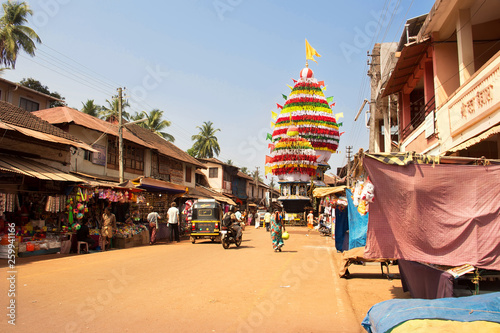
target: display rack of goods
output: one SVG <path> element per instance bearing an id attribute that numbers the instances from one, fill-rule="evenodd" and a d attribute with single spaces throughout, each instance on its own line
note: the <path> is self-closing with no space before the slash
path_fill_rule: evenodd
<path id="1" fill-rule="evenodd" d="M 114 240 L 115 247 L 120 248 L 126 248 L 143 245 L 145 243 L 143 234 L 149 232 L 146 226 L 141 224 L 137 225 L 133 225 L 118 223 L 117 226 L 117 231 L 115 235 Z"/>
<path id="2" fill-rule="evenodd" d="M 55 234 L 47 234 L 45 238 L 40 240 L 33 240 L 25 242 L 19 243 L 18 252 L 19 250 L 19 256 L 22 257 L 37 255 L 50 254 L 56 253 L 61 251 L 61 241 L 59 236 Z"/>

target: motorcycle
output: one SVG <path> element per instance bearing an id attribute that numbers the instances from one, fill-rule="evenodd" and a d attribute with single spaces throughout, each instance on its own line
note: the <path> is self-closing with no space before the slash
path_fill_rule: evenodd
<path id="1" fill-rule="evenodd" d="M 323 222 L 320 222 L 318 230 L 321 236 L 331 236 L 332 234 L 331 225 L 324 224 Z"/>
<path id="2" fill-rule="evenodd" d="M 242 240 L 242 235 L 238 240 L 236 237 L 236 232 L 233 228 L 225 226 L 221 226 L 221 228 L 220 233 L 222 237 L 221 242 L 224 249 L 228 249 L 229 248 L 231 243 L 235 243 L 236 247 L 240 247 Z"/>

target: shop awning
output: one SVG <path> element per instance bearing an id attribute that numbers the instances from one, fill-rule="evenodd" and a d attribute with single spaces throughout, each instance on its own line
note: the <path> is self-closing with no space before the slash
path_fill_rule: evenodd
<path id="1" fill-rule="evenodd" d="M 228 204 L 235 206 L 237 204 L 233 200 L 227 197 L 223 196 L 214 195 L 213 198 L 218 201 L 227 203 Z"/>
<path id="2" fill-rule="evenodd" d="M 500 133 L 500 125 L 493 127 L 479 135 L 472 138 L 448 150 L 448 152 L 456 152 L 465 149 L 474 145 L 490 137 L 499 133 Z"/>
<path id="3" fill-rule="evenodd" d="M 337 193 L 342 192 L 345 190 L 346 186 L 338 186 L 336 187 L 329 187 L 315 188 L 313 191 L 313 196 L 316 197 L 322 197 Z"/>
<path id="4" fill-rule="evenodd" d="M 14 130 L 27 136 L 41 140 L 46 141 L 68 145 L 84 149 L 89 151 L 98 153 L 99 151 L 95 149 L 89 145 L 82 142 L 79 142 L 53 135 L 26 128 L 10 124 L 1 123 L 1 128 L 9 130 Z"/>
<path id="5" fill-rule="evenodd" d="M 186 192 L 186 187 L 176 184 L 169 182 L 147 177 L 139 177 L 130 181 L 137 187 L 151 192 L 165 192 L 173 194 L 180 194 Z"/>
<path id="6" fill-rule="evenodd" d="M 188 191 L 181 196 L 184 198 L 203 199 L 213 199 L 213 195 L 208 191 L 204 189 L 201 189 L 199 187 L 193 188 L 188 188 Z"/>
<path id="7" fill-rule="evenodd" d="M 82 179 L 35 160 L 19 157 L 18 156 L 2 155 L 0 158 L 0 170 L 21 174 L 31 177 L 43 180 L 62 181 L 85 183 Z"/>
<path id="8" fill-rule="evenodd" d="M 419 64 L 422 58 L 427 53 L 427 49 L 430 44 L 430 39 L 420 43 L 413 42 L 415 43 L 408 44 L 402 49 L 401 54 L 391 75 L 385 87 L 382 97 L 384 97 L 401 91 L 412 75 Z"/>

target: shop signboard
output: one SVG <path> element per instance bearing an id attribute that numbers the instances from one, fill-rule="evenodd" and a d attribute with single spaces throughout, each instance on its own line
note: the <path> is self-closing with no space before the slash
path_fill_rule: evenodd
<path id="1" fill-rule="evenodd" d="M 452 136 L 457 136 L 465 130 L 482 120 L 496 110 L 500 102 L 500 92 L 498 80 L 500 76 L 500 64 L 497 64 L 492 70 L 485 73 L 485 75 L 478 77 L 473 80 L 462 89 L 463 93 L 457 94 L 457 98 L 453 98 L 453 100 L 449 107 L 449 111 L 450 127 Z"/>
<path id="2" fill-rule="evenodd" d="M 103 166 L 106 164 L 106 147 L 102 145 L 95 144 L 91 146 L 95 149 L 99 151 L 92 154 L 92 163 L 95 164 Z"/>

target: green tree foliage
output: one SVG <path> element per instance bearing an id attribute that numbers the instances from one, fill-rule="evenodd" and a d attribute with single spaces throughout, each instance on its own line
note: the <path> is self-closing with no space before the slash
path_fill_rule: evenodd
<path id="1" fill-rule="evenodd" d="M 82 108 L 80 111 L 90 115 L 97 118 L 98 116 L 99 118 L 99 113 L 102 111 L 103 107 L 99 105 L 95 104 L 94 100 L 92 99 L 93 100 L 88 99 L 84 104 L 82 101 Z"/>
<path id="2" fill-rule="evenodd" d="M 105 100 L 108 105 L 103 107 L 101 111 L 99 113 L 100 118 L 105 120 L 107 121 L 114 120 L 118 121 L 119 111 L 119 99 L 115 97 L 114 97 L 110 100 Z M 126 108 L 130 106 L 128 102 L 124 100 L 122 100 L 122 117 L 125 121 L 129 121 L 130 116 L 125 110 Z"/>
<path id="3" fill-rule="evenodd" d="M 23 86 L 37 91 L 61 100 L 62 101 L 52 101 L 50 104 L 50 108 L 54 107 L 65 106 L 65 101 L 64 103 L 65 98 L 61 96 L 58 92 L 51 92 L 48 87 L 44 85 L 39 81 L 32 78 L 23 78 L 19 83 Z"/>
<path id="4" fill-rule="evenodd" d="M 175 138 L 170 134 L 166 132 L 162 131 L 162 130 L 171 125 L 171 122 L 166 120 L 162 120 L 163 113 L 164 112 L 158 109 L 154 109 L 148 113 L 144 111 L 140 113 L 136 113 L 131 119 L 131 120 L 135 121 L 143 119 L 148 119 L 144 122 L 138 123 L 136 124 L 140 126 L 150 130 L 170 142 L 174 142 Z"/>
<path id="5" fill-rule="evenodd" d="M 215 154 L 217 157 L 220 153 L 220 148 L 217 137 L 215 135 L 216 132 L 220 131 L 220 129 L 214 129 L 212 121 L 207 121 L 209 122 L 204 122 L 202 126 L 195 127 L 201 131 L 197 134 L 192 136 L 192 140 L 195 141 L 192 148 L 196 151 L 196 157 L 203 158 L 213 158 Z"/>
<path id="6" fill-rule="evenodd" d="M 189 155 L 196 158 L 197 152 L 192 146 L 191 148 L 190 148 L 185 152 Z"/>
<path id="7" fill-rule="evenodd" d="M 15 68 L 17 57 L 20 50 L 25 51 L 29 56 L 34 56 L 36 47 L 34 42 L 41 43 L 40 39 L 33 29 L 25 25 L 28 15 L 32 15 L 33 13 L 26 2 L 19 2 L 10 0 L 2 4 L 4 13 L 0 20 L 0 63 L 6 67 L 10 67 Z"/>

